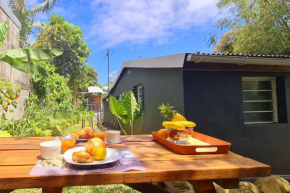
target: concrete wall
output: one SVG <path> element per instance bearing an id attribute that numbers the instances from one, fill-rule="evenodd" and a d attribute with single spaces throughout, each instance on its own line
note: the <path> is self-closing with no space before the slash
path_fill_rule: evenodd
<path id="1" fill-rule="evenodd" d="M 24 90 L 20 93 L 20 96 L 18 100 L 18 106 L 14 113 L 12 114 L 8 114 L 8 119 L 18 119 L 23 117 L 24 111 L 24 104 L 25 100 L 29 93 L 30 86 L 29 75 L 11 67 L 11 66 L 3 62 L 0 62 L 0 78 L 3 78 L 8 81 L 14 83 L 19 86 Z M 0 50 L 3 50 L 19 48 L 19 40 L 21 24 L 19 22 L 5 4 L 4 2 L 0 1 L 0 23 L 4 21 L 6 21 L 8 25 L 8 30 L 7 34 L 6 39 L 4 42 L 4 45 Z"/>
<path id="2" fill-rule="evenodd" d="M 163 103 L 170 103 L 171 105 L 176 106 L 176 110 L 182 114 L 184 114 L 183 101 L 184 98 L 183 93 L 183 83 L 182 69 L 151 69 L 131 68 L 129 69 L 124 69 L 123 73 L 119 79 L 119 82 L 115 85 L 114 90 L 110 93 L 114 96 L 117 96 L 126 91 L 132 90 L 134 86 L 138 85 L 143 84 L 144 88 L 144 113 L 143 126 L 142 133 L 149 133 L 160 129 L 164 120 L 161 116 L 157 107 Z M 107 125 L 112 128 L 119 128 L 115 117 L 111 114 L 108 106 L 108 102 L 104 101 L 104 120 Z M 135 132 L 139 130 L 140 120 L 139 119 L 135 124 Z M 129 130 L 129 125 L 124 126 L 128 132 Z"/>
<path id="3" fill-rule="evenodd" d="M 197 123 L 196 131 L 216 137 L 232 143 L 231 150 L 236 153 L 262 162 L 271 165 L 273 173 L 289 174 L 290 170 L 289 166 L 290 160 L 290 127 L 288 122 L 290 119 L 289 113 L 286 111 L 290 109 L 290 74 L 276 73 L 256 73 L 234 72 L 210 72 L 184 71 L 184 85 L 185 117 Z M 280 81 L 276 88 L 283 86 L 286 96 L 277 93 L 278 100 L 286 100 L 280 107 L 280 112 L 278 109 L 278 117 L 284 118 L 279 120 L 280 123 L 266 124 L 258 124 L 244 125 L 243 120 L 242 77 L 246 76 L 279 77 L 286 82 L 284 84 Z M 286 107 L 284 111 L 282 106 Z"/>

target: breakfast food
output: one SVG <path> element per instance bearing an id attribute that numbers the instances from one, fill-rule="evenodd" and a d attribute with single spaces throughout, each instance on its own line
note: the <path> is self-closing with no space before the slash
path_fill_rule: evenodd
<path id="1" fill-rule="evenodd" d="M 168 128 L 180 130 L 184 130 L 186 128 L 181 124 L 180 124 L 177 122 L 164 121 L 162 125 L 166 128 Z"/>
<path id="2" fill-rule="evenodd" d="M 86 134 L 86 138 L 90 139 L 93 138 L 94 138 L 95 129 L 94 131 L 92 128 L 88 127 L 84 127 L 82 130 L 83 132 L 84 130 Z"/>
<path id="3" fill-rule="evenodd" d="M 193 128 L 197 125 L 193 122 L 189 121 L 173 121 L 175 122 L 164 121 L 162 125 L 167 129 L 169 130 L 169 138 L 175 143 L 186 143 L 191 135 Z"/>
<path id="4" fill-rule="evenodd" d="M 101 146 L 97 147 L 95 147 L 92 152 L 92 156 L 96 159 L 94 160 L 102 160 L 106 157 L 107 153 L 106 148 L 105 148 Z"/>
<path id="5" fill-rule="evenodd" d="M 75 152 L 72 154 L 72 158 L 74 162 L 83 163 L 91 163 L 95 160 L 93 156 L 92 156 L 87 152 L 83 150 Z"/>
<path id="6" fill-rule="evenodd" d="M 80 129 L 76 130 L 71 133 L 71 136 L 77 138 L 75 139 L 79 139 L 81 131 Z"/>
<path id="7" fill-rule="evenodd" d="M 77 139 L 90 139 L 94 138 L 94 133 L 95 135 L 96 131 L 90 127 L 84 127 L 84 128 L 77 130 L 73 131 L 71 134 L 71 136 L 75 137 Z"/>
<path id="8" fill-rule="evenodd" d="M 196 126 L 197 125 L 193 122 L 189 121 L 178 121 L 175 123 L 178 123 L 182 125 L 186 128 L 192 128 Z"/>
<path id="9" fill-rule="evenodd" d="M 97 147 L 101 146 L 105 148 L 106 148 L 106 145 L 102 139 L 98 138 L 95 138 L 88 140 L 85 145 L 85 148 L 88 153 L 92 155 L 94 148 Z"/>
<path id="10" fill-rule="evenodd" d="M 160 129 L 157 134 L 162 137 L 166 139 L 169 137 L 169 130 L 167 129 Z"/>

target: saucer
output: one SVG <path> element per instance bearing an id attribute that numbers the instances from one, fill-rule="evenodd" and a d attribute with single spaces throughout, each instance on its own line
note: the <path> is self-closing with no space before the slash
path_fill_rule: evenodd
<path id="1" fill-rule="evenodd" d="M 108 142 L 106 139 L 105 143 L 108 144 L 119 144 L 123 142 L 121 140 L 117 142 Z"/>

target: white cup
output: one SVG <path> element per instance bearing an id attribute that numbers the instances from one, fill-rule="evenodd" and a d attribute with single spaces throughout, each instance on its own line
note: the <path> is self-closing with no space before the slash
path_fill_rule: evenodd
<path id="1" fill-rule="evenodd" d="M 107 142 L 112 143 L 120 143 L 120 134 L 121 132 L 117 130 L 109 130 L 107 131 L 106 132 L 106 138 Z"/>
<path id="2" fill-rule="evenodd" d="M 47 141 L 40 143 L 40 150 L 41 158 L 44 159 L 54 159 L 60 156 L 61 148 L 62 143 L 59 141 Z"/>

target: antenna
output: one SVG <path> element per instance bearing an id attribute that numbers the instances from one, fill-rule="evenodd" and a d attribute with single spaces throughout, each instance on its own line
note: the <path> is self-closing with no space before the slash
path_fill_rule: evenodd
<path id="1" fill-rule="evenodd" d="M 108 65 L 108 94 L 109 96 L 110 87 L 109 89 L 110 85 L 109 87 L 110 80 L 109 67 L 109 49 L 107 49 Z"/>

